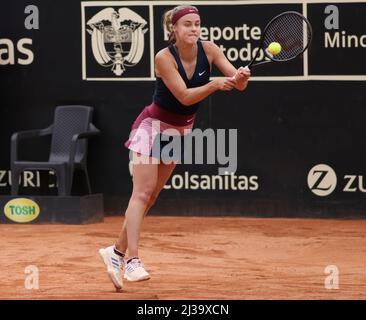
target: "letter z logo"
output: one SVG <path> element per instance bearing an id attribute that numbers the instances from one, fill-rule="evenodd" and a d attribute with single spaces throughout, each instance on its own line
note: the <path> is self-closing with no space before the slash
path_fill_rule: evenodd
<path id="1" fill-rule="evenodd" d="M 313 193 L 318 196 L 326 196 L 331 194 L 335 190 L 337 183 L 337 177 L 335 171 L 329 166 L 324 164 L 320 164 L 313 167 L 310 171 L 307 178 L 308 186 Z"/>

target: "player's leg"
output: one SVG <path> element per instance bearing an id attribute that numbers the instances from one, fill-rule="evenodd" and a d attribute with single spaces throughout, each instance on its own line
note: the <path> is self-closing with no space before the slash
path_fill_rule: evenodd
<path id="1" fill-rule="evenodd" d="M 149 273 L 145 269 L 143 264 L 136 254 L 134 257 L 130 254 L 130 258 L 127 262 L 124 274 L 124 278 L 130 281 L 140 281 L 149 279 L 150 277 Z M 164 186 L 169 177 L 174 169 L 175 164 L 169 165 L 159 164 L 158 173 L 158 181 L 155 189 L 149 200 L 149 202 L 144 212 L 144 216 L 146 215 L 149 209 L 153 204 L 158 195 Z M 128 234 L 129 230 L 128 220 L 126 218 L 126 225 L 125 223 L 126 228 L 128 247 L 130 247 L 129 242 L 130 238 Z M 128 252 L 130 253 L 130 248 Z"/>
<path id="2" fill-rule="evenodd" d="M 164 187 L 167 181 L 171 175 L 176 165 L 175 163 L 167 164 L 161 162 L 158 166 L 158 181 L 155 189 L 144 212 L 145 217 L 151 207 L 152 207 L 161 191 Z M 127 220 L 125 219 L 117 242 L 116 243 L 116 248 L 121 252 L 125 253 L 128 246 L 126 224 L 127 226 Z"/>
<path id="3" fill-rule="evenodd" d="M 132 257 L 138 256 L 138 243 L 140 235 L 140 230 L 145 211 L 149 204 L 151 198 L 157 185 L 158 179 L 158 164 L 152 162 L 152 158 L 145 156 L 142 157 L 143 163 L 135 163 L 136 156 L 134 153 L 133 174 L 133 189 L 125 215 L 127 234 L 129 256 Z"/>
<path id="4" fill-rule="evenodd" d="M 176 163 L 166 164 L 161 162 L 158 166 L 158 180 L 157 185 L 151 197 L 148 205 L 145 211 L 144 215 L 146 216 L 146 215 L 150 209 L 154 204 L 160 193 L 166 184 L 166 183 L 170 177 L 176 166 Z"/>
<path id="5" fill-rule="evenodd" d="M 123 241 L 127 242 L 129 258 L 125 268 L 125 278 L 131 281 L 138 281 L 150 279 L 150 277 L 138 255 L 138 246 L 142 222 L 144 215 L 146 209 L 157 185 L 158 177 L 158 164 L 152 163 L 152 159 L 146 156 L 143 163 L 137 163 L 133 160 L 133 191 L 125 215 L 125 229 L 127 234 L 127 238 L 122 230 L 117 243 Z M 124 249 L 117 246 L 118 250 Z"/>
<path id="6" fill-rule="evenodd" d="M 149 278 L 149 274 L 145 271 L 141 262 L 138 258 L 138 244 L 142 220 L 150 199 L 157 185 L 158 169 L 158 164 L 152 163 L 150 157 L 139 157 L 134 154 L 133 175 L 133 191 L 125 214 L 125 218 L 127 229 L 127 241 L 126 236 L 122 231 L 117 243 L 125 242 L 129 244 L 129 252 L 131 258 L 137 257 L 132 262 L 128 269 L 133 268 L 130 280 L 135 281 L 143 280 Z M 117 289 L 122 289 L 122 276 L 121 269 L 124 265 L 124 254 L 118 246 L 113 245 L 104 249 L 100 249 L 99 253 L 107 267 L 107 271 L 113 283 Z M 141 158 L 140 159 L 142 163 L 137 163 L 137 158 Z"/>

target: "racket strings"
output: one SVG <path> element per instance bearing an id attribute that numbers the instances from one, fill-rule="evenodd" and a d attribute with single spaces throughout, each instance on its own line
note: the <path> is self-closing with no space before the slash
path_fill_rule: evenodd
<path id="1" fill-rule="evenodd" d="M 311 39 L 311 31 L 307 23 L 300 15 L 289 13 L 280 16 L 276 19 L 267 27 L 263 42 L 263 47 L 267 48 L 270 43 L 277 42 L 281 45 L 282 49 L 280 53 L 272 58 L 278 61 L 291 59 L 299 55 L 304 51 Z"/>

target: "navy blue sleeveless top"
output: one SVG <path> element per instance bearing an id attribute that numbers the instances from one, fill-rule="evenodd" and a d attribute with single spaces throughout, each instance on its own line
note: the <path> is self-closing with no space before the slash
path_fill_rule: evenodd
<path id="1" fill-rule="evenodd" d="M 198 87 L 206 84 L 209 82 L 210 74 L 210 66 L 201 41 L 197 41 L 197 61 L 195 70 L 191 79 L 188 79 L 182 63 L 176 50 L 172 44 L 168 47 L 175 59 L 178 67 L 178 71 L 188 88 Z M 195 114 L 200 106 L 200 102 L 189 106 L 185 106 L 179 102 L 166 86 L 161 78 L 156 77 L 155 89 L 153 97 L 153 102 L 159 106 L 173 113 L 185 115 L 191 115 Z"/>

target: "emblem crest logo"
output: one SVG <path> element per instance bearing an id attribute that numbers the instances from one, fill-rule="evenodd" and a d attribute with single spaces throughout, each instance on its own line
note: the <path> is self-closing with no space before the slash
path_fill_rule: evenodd
<path id="1" fill-rule="evenodd" d="M 91 37 L 91 43 L 93 55 L 98 64 L 111 70 L 116 76 L 120 76 L 126 71 L 126 67 L 132 67 L 139 63 L 144 53 L 144 36 L 148 29 L 146 27 L 147 21 L 129 8 L 121 8 L 117 11 L 110 7 L 100 11 L 87 21 L 87 31 Z"/>

